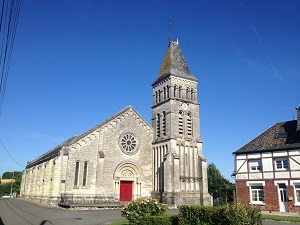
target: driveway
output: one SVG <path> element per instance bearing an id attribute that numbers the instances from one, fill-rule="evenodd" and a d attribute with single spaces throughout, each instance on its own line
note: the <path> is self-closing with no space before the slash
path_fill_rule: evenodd
<path id="1" fill-rule="evenodd" d="M 97 225 L 106 224 L 115 221 L 122 220 L 125 218 L 121 217 L 121 209 L 104 209 L 90 210 L 80 211 L 70 210 L 59 208 L 53 208 L 45 207 L 22 200 L 22 199 L 13 198 L 11 199 L 0 199 L 0 225 L 68 225 Z M 263 221 L 263 225 L 299 225 L 299 223 L 290 223 L 270 221 Z M 176 210 L 170 210 L 170 213 L 176 213 Z"/>

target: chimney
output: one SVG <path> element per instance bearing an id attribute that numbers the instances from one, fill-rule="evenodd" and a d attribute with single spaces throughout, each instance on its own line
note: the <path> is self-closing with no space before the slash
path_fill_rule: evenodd
<path id="1" fill-rule="evenodd" d="M 297 110 L 297 129 L 295 130 L 300 131 L 300 105 L 296 108 Z"/>

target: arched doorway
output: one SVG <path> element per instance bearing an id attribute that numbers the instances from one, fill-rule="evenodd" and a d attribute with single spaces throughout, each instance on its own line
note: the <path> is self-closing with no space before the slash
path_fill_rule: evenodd
<path id="1" fill-rule="evenodd" d="M 133 163 L 125 162 L 127 163 L 122 163 L 118 165 L 116 169 L 114 174 L 115 188 L 115 194 L 120 197 L 119 198 L 120 201 L 131 201 L 141 196 L 141 173 L 139 168 Z"/>

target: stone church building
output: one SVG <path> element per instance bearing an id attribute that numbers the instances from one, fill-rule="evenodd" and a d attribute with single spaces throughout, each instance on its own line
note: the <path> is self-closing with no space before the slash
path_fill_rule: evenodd
<path id="1" fill-rule="evenodd" d="M 171 38 L 159 73 L 152 85 L 153 91 L 152 120 L 152 127 L 143 118 L 132 106 L 128 106 L 109 118 L 79 136 L 72 137 L 27 164 L 23 174 L 20 194 L 22 198 L 48 205 L 59 205 L 67 207 L 84 206 L 96 206 L 100 207 L 115 206 L 142 197 L 154 197 L 166 204 L 176 206 L 186 204 L 198 204 L 211 205 L 212 199 L 208 192 L 207 179 L 206 160 L 202 152 L 202 141 L 200 137 L 200 121 L 199 104 L 197 98 L 198 91 L 197 89 L 198 81 L 190 71 L 179 46 L 178 41 L 174 42 Z"/>

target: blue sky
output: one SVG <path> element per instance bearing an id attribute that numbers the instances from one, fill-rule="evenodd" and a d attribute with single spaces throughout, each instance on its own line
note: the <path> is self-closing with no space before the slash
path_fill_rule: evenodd
<path id="1" fill-rule="evenodd" d="M 13 170 L 21 171 L 27 163 L 72 136 L 81 134 L 131 104 L 151 125 L 152 84 L 158 74 L 169 41 L 168 22 L 172 23 L 172 40 L 179 39 L 180 46 L 191 71 L 199 79 L 198 98 L 200 104 L 201 134 L 203 141 L 203 152 L 209 163 L 214 163 L 224 176 L 232 181 L 231 175 L 234 166 L 232 153 L 275 123 L 295 119 L 297 114 L 294 108 L 300 104 L 300 0 L 284 0 L 180 1 L 142 1 L 138 0 L 98 1 L 68 1 L 64 0 L 42 1 L 22 1 L 21 9 L 0 122 L 0 138 L 6 149 L 22 167 L 14 162 L 0 144 L 0 173 Z"/>

